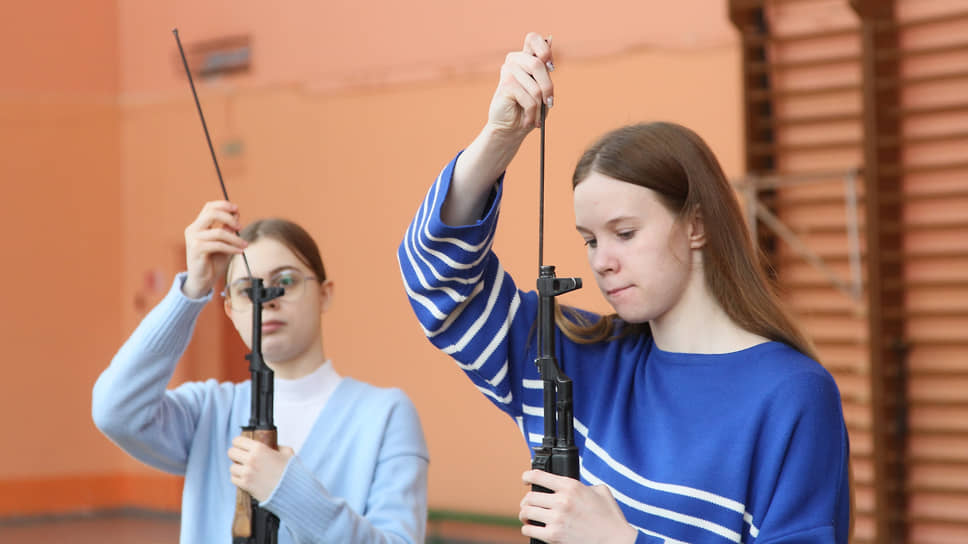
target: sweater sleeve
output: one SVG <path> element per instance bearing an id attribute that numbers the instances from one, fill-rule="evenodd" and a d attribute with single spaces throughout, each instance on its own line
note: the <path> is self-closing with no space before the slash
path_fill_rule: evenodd
<path id="1" fill-rule="evenodd" d="M 503 179 L 499 179 L 492 194 L 492 201 L 484 216 L 474 224 L 454 227 L 441 221 L 440 210 L 450 187 L 456 157 L 443 170 L 431 188 L 408 229 L 398 251 L 398 259 L 406 292 L 423 332 L 436 347 L 453 357 L 478 388 L 498 407 L 513 417 L 522 416 L 520 390 L 527 360 L 529 334 L 536 315 L 536 295 L 519 291 L 491 249 L 497 222 Z"/>
<path id="2" fill-rule="evenodd" d="M 95 425 L 107 436 L 135 458 L 161 470 L 181 475 L 185 472 L 189 449 L 205 396 L 213 384 L 188 383 L 173 391 L 165 391 L 177 363 L 189 343 L 198 315 L 211 296 L 196 300 L 186 298 L 180 289 L 186 276 L 183 272 L 177 276 L 168 294 L 142 321 L 95 383 L 92 395 L 92 415 Z"/>
<path id="3" fill-rule="evenodd" d="M 755 541 L 759 544 L 846 544 L 850 509 L 848 468 L 849 448 L 846 430 L 844 426 L 839 392 L 833 378 L 827 374 L 816 373 L 797 376 L 778 391 L 774 398 L 774 417 L 768 422 L 769 428 L 761 432 L 776 434 L 762 460 L 765 466 L 776 467 L 774 473 L 757 484 L 769 482 L 768 500 L 759 501 L 765 508 Z"/>
<path id="4" fill-rule="evenodd" d="M 289 462 L 277 487 L 262 506 L 276 514 L 290 529 L 299 544 L 319 544 L 331 542 L 343 542 L 351 544 L 422 544 L 425 538 L 427 511 L 427 474 L 429 459 L 417 410 L 406 396 L 400 393 L 384 425 L 383 437 L 376 468 L 368 491 L 365 512 L 355 512 L 344 499 L 332 495 L 296 455 Z"/>

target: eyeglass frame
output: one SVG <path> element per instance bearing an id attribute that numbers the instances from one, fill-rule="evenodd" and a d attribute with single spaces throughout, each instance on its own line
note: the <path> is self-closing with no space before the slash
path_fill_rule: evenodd
<path id="1" fill-rule="evenodd" d="M 220 293 L 225 304 L 234 312 L 241 312 L 246 311 L 252 308 L 252 304 L 251 297 L 246 293 L 244 298 L 249 300 L 247 308 L 236 309 L 232 304 L 231 286 L 243 280 L 252 280 L 251 276 L 243 276 L 226 285 Z M 291 275 L 300 277 L 303 285 L 310 280 L 315 280 L 317 284 L 323 285 L 319 278 L 313 275 L 304 273 L 297 268 L 287 266 L 278 270 L 269 277 L 269 282 L 278 276 L 285 273 L 291 273 Z M 284 291 L 282 295 L 277 300 L 299 300 L 297 299 L 286 299 L 286 288 L 283 286 L 275 286 L 270 283 L 266 287 L 282 287 Z M 259 278 L 265 283 L 267 279 Z"/>

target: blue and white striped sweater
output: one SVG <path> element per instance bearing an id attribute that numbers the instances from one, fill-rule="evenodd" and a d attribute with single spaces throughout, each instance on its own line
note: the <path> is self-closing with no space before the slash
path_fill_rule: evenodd
<path id="1" fill-rule="evenodd" d="M 831 376 L 816 362 L 783 344 L 771 342 L 731 354 L 703 355 L 662 352 L 644 335 L 591 345 L 575 344 L 559 333 L 556 354 L 563 370 L 573 379 L 576 439 L 580 454 L 582 482 L 608 485 L 628 520 L 640 533 L 640 542 L 846 543 L 849 517 L 848 448 L 838 389 Z M 536 355 L 532 332 L 537 310 L 537 294 L 519 290 L 491 250 L 500 205 L 501 185 L 483 219 L 473 225 L 453 227 L 440 222 L 440 210 L 453 173 L 454 160 L 439 175 L 407 231 L 398 255 L 406 291 L 424 332 L 435 346 L 452 356 L 484 395 L 516 421 L 530 446 L 540 445 L 543 431 L 542 382 L 533 361 Z"/>

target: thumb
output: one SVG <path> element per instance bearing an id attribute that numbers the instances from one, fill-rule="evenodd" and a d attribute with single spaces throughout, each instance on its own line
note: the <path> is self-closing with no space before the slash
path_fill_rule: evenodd
<path id="1" fill-rule="evenodd" d="M 293 457 L 295 454 L 294 450 L 290 447 L 286 446 L 279 446 L 278 451 L 280 452 L 287 457 Z"/>

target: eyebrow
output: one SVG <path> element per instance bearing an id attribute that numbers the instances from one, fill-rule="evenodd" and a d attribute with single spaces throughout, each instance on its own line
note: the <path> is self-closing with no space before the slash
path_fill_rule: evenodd
<path id="1" fill-rule="evenodd" d="M 610 227 L 617 223 L 619 223 L 628 220 L 638 220 L 638 217 L 630 216 L 620 216 L 611 219 L 605 223 L 605 227 Z M 584 227 L 580 225 L 576 225 L 576 229 L 580 232 L 587 233 L 591 233 L 591 230 Z"/>
<path id="2" fill-rule="evenodd" d="M 290 265 L 284 265 L 275 268 L 269 271 L 268 276 L 269 278 L 283 271 L 288 270 L 293 270 L 297 272 L 302 272 L 296 266 Z M 248 279 L 251 277 L 247 275 L 244 275 L 237 278 L 229 283 L 233 284 L 241 280 Z"/>

